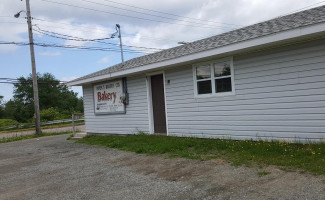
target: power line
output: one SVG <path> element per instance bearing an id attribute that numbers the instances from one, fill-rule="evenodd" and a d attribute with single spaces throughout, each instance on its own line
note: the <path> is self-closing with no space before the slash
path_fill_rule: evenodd
<path id="1" fill-rule="evenodd" d="M 177 41 L 179 40 L 168 40 L 160 38 L 151 37 L 145 36 L 141 36 L 141 38 L 145 38 L 151 40 L 156 40 L 172 42 Z M 35 20 L 44 21 L 52 23 L 63 24 L 68 25 L 72 25 L 72 24 L 60 22 L 55 22 L 43 19 L 36 18 L 32 18 Z M 310 5 L 291 12 L 290 13 L 299 11 L 312 6 L 325 2 L 325 1 L 321 1 Z M 137 7 L 135 8 L 141 9 L 143 8 L 140 8 L 135 6 L 131 6 L 126 4 L 123 4 L 108 0 L 103 0 L 106 1 L 111 2 L 127 6 L 132 7 Z M 128 45 L 129 47 L 136 48 L 151 49 L 155 49 L 157 48 L 142 47 Z M 66 27 L 62 28 L 64 27 L 50 26 L 43 25 L 41 26 L 52 27 L 50 28 L 54 27 L 64 29 L 69 29 L 71 28 Z M 73 28 L 70 29 L 74 29 L 74 30 L 79 28 L 93 30 L 92 28 L 84 27 L 77 27 L 77 28 L 73 27 Z M 6 23 L 19 24 L 23 24 L 25 23 L 13 22 L 0 22 L 1 23 Z M 106 32 L 107 31 L 97 29 L 96 31 Z M 1 17 L 11 17 L 9 16 L 0 16 Z M 116 45 L 118 44 L 111 43 L 111 45 Z M 135 35 L 127 34 L 129 36 L 133 36 Z M 144 10 L 149 10 L 151 9 L 142 9 Z M 49 2 L 52 3 L 58 3 L 56 2 Z M 154 12 L 156 12 L 157 11 L 152 10 Z M 174 16 L 178 16 L 180 15 L 176 15 Z M 108 44 L 110 43 L 104 42 Z M 162 49 L 158 49 L 156 50 L 160 50 Z M 86 0 L 81 0 L 84 1 Z M 199 39 L 194 39 L 197 40 Z M 71 6 L 73 6 L 72 4 Z M 161 13 L 163 13 L 162 11 Z M 207 37 L 209 37 L 208 35 Z"/>
<path id="2" fill-rule="evenodd" d="M 38 24 L 39 25 L 50 28 L 53 28 L 65 30 L 72 30 L 85 29 L 90 30 L 94 32 L 94 28 L 83 27 L 77 26 L 79 27 L 63 27 L 50 25 Z M 175 40 L 159 38 L 154 37 L 146 36 L 141 35 L 141 38 L 139 39 L 147 39 L 155 41 L 162 41 L 171 43 L 175 43 L 179 41 L 180 40 Z M 56 22 L 43 19 L 35 18 L 32 19 L 36 20 L 43 21 L 56 24 L 62 24 L 71 26 L 75 26 L 72 24 L 64 23 L 60 22 Z M 97 31 L 105 33 L 108 31 L 104 30 L 96 29 L 96 33 Z M 133 37 L 137 34 L 123 34 L 130 37 Z"/>
<path id="3" fill-rule="evenodd" d="M 325 1 L 322 1 L 315 3 L 305 7 L 289 12 L 285 14 L 279 15 L 275 17 L 270 18 L 266 20 L 260 21 L 253 24 L 256 24 L 267 21 L 281 17 L 288 15 L 293 14 L 296 12 L 301 11 L 307 8 L 310 8 L 311 7 L 322 3 L 325 2 Z M 193 40 L 191 41 L 194 41 L 210 37 L 215 36 L 215 34 L 211 35 L 210 35 L 203 37 Z"/>
<path id="4" fill-rule="evenodd" d="M 73 36 L 59 33 L 58 33 L 44 30 L 40 29 L 38 26 L 34 26 L 38 28 L 39 29 L 32 29 L 40 33 L 50 35 L 48 36 L 53 36 L 49 34 L 53 34 L 56 35 L 64 36 L 64 37 L 59 37 L 57 38 L 64 39 L 78 41 L 82 41 L 87 42 L 85 41 L 91 42 L 95 42 L 103 40 L 106 40 L 114 38 L 113 36 L 106 38 L 91 39 L 87 39 Z M 66 37 L 67 38 L 63 38 L 65 37 Z"/>
<path id="5" fill-rule="evenodd" d="M 241 25 L 229 23 L 218 22 L 214 21 L 205 20 L 194 18 L 183 16 L 175 14 L 164 12 L 158 11 L 156 10 L 143 8 L 127 4 L 117 2 L 109 0 L 104 0 L 102 1 L 110 2 L 121 5 L 124 5 L 125 6 L 134 8 L 148 11 L 153 12 L 159 13 L 167 15 L 179 17 L 183 18 L 187 18 L 188 19 L 201 21 L 214 23 L 223 24 L 227 25 L 238 26 L 240 27 Z"/>
<path id="6" fill-rule="evenodd" d="M 90 42 L 94 42 L 108 44 L 116 46 L 117 45 L 113 43 L 109 43 L 101 41 L 94 40 L 78 39 L 65 37 L 55 36 L 57 35 L 52 35 L 44 31 L 36 30 L 38 29 L 32 29 L 37 32 L 45 35 L 51 37 L 59 39 L 67 40 L 72 41 L 87 42 L 85 41 Z"/>
<path id="7" fill-rule="evenodd" d="M 196 22 L 185 20 L 174 18 L 168 17 L 152 14 L 141 12 L 133 10 L 123 8 L 114 6 L 106 5 L 108 4 L 99 3 L 87 0 L 79 0 L 81 1 L 90 3 L 103 6 L 109 7 L 122 10 L 132 12 L 141 14 L 146 15 L 157 17 L 161 18 L 174 20 L 183 22 L 187 22 L 193 24 L 201 24 L 199 25 L 203 24 L 200 22 Z M 227 26 L 215 26 L 217 27 L 224 28 L 222 27 L 226 28 L 226 27 Z M 229 28 L 233 29 L 233 27 L 227 27 L 227 28 Z M 205 23 L 208 21 L 204 21 Z M 204 25 L 208 25 L 210 24 L 206 24 Z"/>
<path id="8" fill-rule="evenodd" d="M 12 85 L 19 84 L 28 85 L 32 84 L 32 81 L 28 82 L 22 82 L 24 83 L 18 82 L 12 82 L 0 81 L 0 83 L 5 84 L 14 84 Z M 38 84 L 42 84 L 55 85 L 59 85 L 57 84 L 62 85 L 66 83 L 57 83 L 59 84 L 54 83 L 50 83 L 39 81 L 38 80 Z"/>
<path id="9" fill-rule="evenodd" d="M 274 18 L 276 18 L 291 14 L 292 14 L 296 12 L 301 11 L 307 8 L 313 7 L 314 6 L 325 2 L 325 1 L 319 1 L 321 2 L 317 2 L 308 6 L 295 10 L 288 13 L 283 14 L 277 17 Z"/>
<path id="10" fill-rule="evenodd" d="M 103 51 L 116 52 L 120 52 L 119 50 L 115 49 L 100 47 L 91 47 L 85 46 L 67 45 L 63 45 L 44 43 L 34 43 L 35 46 L 46 47 L 60 48 L 73 49 L 80 50 L 99 51 Z M 6 42 L 0 41 L 0 45 L 10 45 L 25 46 L 29 45 L 29 43 L 17 42 Z M 153 52 L 138 51 L 134 50 L 126 49 L 126 52 L 129 53 L 141 54 L 146 53 L 151 53 Z"/>
<path id="11" fill-rule="evenodd" d="M 20 79 L 10 78 L 0 78 L 0 83 L 15 84 L 32 84 L 32 80 L 27 79 L 23 78 L 24 79 L 18 78 Z M 38 83 L 41 84 L 56 84 L 54 85 L 62 84 L 66 84 L 66 81 L 55 81 L 57 80 L 50 81 L 42 80 L 38 80 Z"/>
<path id="12" fill-rule="evenodd" d="M 0 45 L 13 45 L 22 46 L 29 45 L 29 43 L 17 42 L 8 42 L 0 41 Z"/>
<path id="13" fill-rule="evenodd" d="M 140 35 L 140 39 L 143 38 L 155 41 L 161 41 L 173 43 L 176 43 L 180 40 L 164 39 L 165 38 L 152 37 L 148 36 Z M 123 34 L 127 36 L 133 37 L 137 36 L 137 34 Z"/>
<path id="14" fill-rule="evenodd" d="M 41 0 L 41 1 L 50 3 L 62 5 L 76 8 L 83 9 L 96 12 L 100 12 L 108 14 L 121 16 L 130 18 L 134 19 L 138 19 L 143 20 L 157 22 L 169 24 L 173 24 L 177 25 L 193 27 L 200 28 L 217 29 L 225 29 L 223 28 L 218 27 L 204 26 L 195 26 L 187 24 L 182 24 L 157 20 L 145 18 L 133 16 L 122 14 L 111 12 L 100 10 L 89 8 L 84 7 L 80 6 L 63 3 L 50 1 L 51 0 Z"/>
<path id="15" fill-rule="evenodd" d="M 66 27 L 58 26 L 48 25 L 42 24 L 40 25 L 46 27 L 51 28 L 53 28 L 65 30 L 76 30 L 80 29 L 78 30 L 83 29 L 92 30 L 94 33 L 94 29 L 93 28 L 83 27 Z M 72 24 L 64 23 L 56 22 L 52 22 L 47 20 L 43 20 L 41 21 L 45 21 L 56 24 L 64 24 L 72 26 L 75 26 Z M 106 33 L 108 31 L 102 30 L 95 30 L 97 31 L 105 33 L 104 32 Z M 37 18 L 36 20 L 38 20 Z M 41 24 L 37 24 L 39 25 Z"/>
<path id="16" fill-rule="evenodd" d="M 100 47 L 92 47 L 84 46 L 66 45 L 51 44 L 41 43 L 36 43 L 33 45 L 44 47 L 62 48 L 73 49 L 83 50 L 98 51 L 105 51 L 116 52 L 120 52 L 119 50 L 115 49 Z M 124 52 L 131 53 L 137 53 L 137 54 L 141 53 L 141 54 L 146 52 L 142 52 L 133 50 L 127 50 Z"/>
<path id="17" fill-rule="evenodd" d="M 293 14 L 299 11 L 301 11 L 307 8 L 313 7 L 314 6 L 325 2 L 325 1 L 322 1 L 315 3 L 304 7 L 296 10 L 291 11 L 287 13 L 286 13 L 273 17 L 266 19 L 268 20 L 258 21 L 252 24 L 256 24 L 271 20 L 286 16 L 287 15 Z"/>
<path id="18" fill-rule="evenodd" d="M 107 38 L 91 39 L 87 39 L 64 34 L 48 31 L 40 29 L 37 25 L 36 27 L 39 29 L 32 29 L 35 31 L 45 35 L 59 39 L 69 40 L 76 41 L 91 42 L 95 42 L 112 45 L 117 46 L 117 44 L 113 43 L 105 42 L 101 40 L 106 40 L 114 38 L 112 37 Z M 129 45 L 123 45 L 125 46 L 134 48 L 138 48 L 141 49 L 159 51 L 164 49 L 155 48 L 151 47 L 145 47 Z M 59 37 L 61 36 L 65 36 L 63 37 Z M 60 36 L 56 36 L 59 35 L 61 35 Z"/>
<path id="19" fill-rule="evenodd" d="M 33 18 L 34 20 L 46 22 L 57 24 L 60 24 L 72 26 L 78 26 L 76 27 L 64 27 L 52 26 L 48 26 L 46 27 L 51 27 L 63 29 L 68 29 L 72 30 L 81 29 L 85 29 L 94 31 L 94 28 L 87 27 L 83 27 L 79 25 L 76 25 L 68 23 L 60 22 L 56 22 L 44 19 L 38 18 Z M 103 32 L 107 33 L 107 30 L 101 30 L 97 28 L 100 28 L 105 29 L 103 28 L 105 27 L 96 27 L 96 31 Z M 41 26 L 47 26 L 45 25 L 41 24 L 43 25 Z"/>
<path id="20" fill-rule="evenodd" d="M 55 24 L 60 24 L 72 26 L 78 26 L 76 27 L 68 27 L 52 26 L 41 24 L 42 26 L 52 28 L 56 28 L 66 30 L 68 29 L 71 30 L 85 29 L 94 31 L 94 28 L 84 27 L 82 27 L 78 25 L 68 24 L 70 23 L 57 22 L 44 19 L 37 18 L 33 18 L 34 20 L 47 22 Z M 158 40 L 166 42 L 175 43 L 179 41 L 180 40 L 175 40 L 159 38 L 154 37 L 144 36 L 141 35 L 141 38 L 144 38 L 152 40 Z M 102 32 L 105 33 L 107 32 L 107 30 L 103 30 L 104 28 L 104 27 L 96 27 L 96 31 Z M 124 35 L 133 37 L 136 35 L 132 34 L 124 34 Z M 97 29 L 100 28 L 102 29 Z"/>
<path id="21" fill-rule="evenodd" d="M 0 22 L 0 23 L 7 24 L 24 24 L 26 23 L 14 22 Z"/>
<path id="22" fill-rule="evenodd" d="M 142 8 L 135 6 L 124 4 L 109 0 L 102 0 L 104 1 L 111 2 L 122 5 L 139 9 L 144 10 L 160 13 L 165 14 L 170 14 L 170 15 L 182 17 L 182 16 L 179 15 L 162 12 L 149 9 Z M 325 2 L 325 1 L 321 1 L 304 7 L 290 12 L 289 13 L 280 15 L 276 17 L 270 18 L 271 19 L 277 18 L 282 16 L 285 15 L 299 11 Z M 179 41 L 177 40 L 168 40 L 160 38 L 151 37 L 147 36 L 141 36 L 141 38 L 144 38 L 155 41 L 156 40 L 164 41 L 172 43 Z M 43 21 L 47 21 L 47 22 L 60 24 L 71 25 L 71 24 L 59 22 L 53 22 L 48 20 L 42 19 L 34 18 L 32 19 Z M 83 27 L 79 27 L 77 28 L 93 30 L 92 28 Z M 55 28 L 66 29 L 71 29 L 66 27 L 64 28 L 55 26 L 57 27 Z M 191 40 L 192 41 L 202 39 L 202 37 L 199 38 Z M 106 32 L 103 30 L 97 30 L 99 29 L 95 30 L 97 31 Z M 186 17 L 184 18 L 194 19 L 196 18 L 193 18 Z M 52 26 L 49 26 L 44 25 L 42 26 L 50 27 Z M 127 34 L 127 35 L 132 36 L 134 35 Z M 72 29 L 76 29 L 75 26 L 74 28 L 70 28 Z M 209 35 L 211 36 L 215 35 L 214 33 L 213 35 Z M 260 22 L 255 22 L 258 23 Z M 207 37 L 209 37 L 208 35 Z"/>

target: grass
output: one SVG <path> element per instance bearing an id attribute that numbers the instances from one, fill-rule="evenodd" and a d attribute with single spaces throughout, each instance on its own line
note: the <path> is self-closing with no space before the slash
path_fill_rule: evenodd
<path id="1" fill-rule="evenodd" d="M 40 127 L 43 129 L 58 128 L 72 126 L 72 122 L 63 122 L 65 123 L 61 123 L 50 125 L 46 125 Z M 17 132 L 24 131 L 35 130 L 35 127 L 30 127 L 32 128 L 14 128 L 1 131 L 0 130 L 0 134 L 3 133 Z M 84 121 L 77 121 L 76 120 L 75 125 L 83 125 L 84 123 Z"/>
<path id="2" fill-rule="evenodd" d="M 53 136 L 58 135 L 67 134 L 71 133 L 71 131 L 67 131 L 65 132 L 49 133 L 43 133 L 39 135 L 34 134 L 30 135 L 15 136 L 13 137 L 4 138 L 0 139 L 0 143 L 4 143 L 17 141 L 22 140 L 36 138 L 47 136 Z"/>
<path id="3" fill-rule="evenodd" d="M 261 177 L 264 176 L 271 174 L 271 172 L 265 171 L 260 171 L 262 172 L 257 172 L 257 175 Z"/>
<path id="4" fill-rule="evenodd" d="M 88 136 L 76 142 L 92 145 L 97 145 L 112 148 L 116 148 L 121 150 L 147 154 L 163 154 L 169 157 L 180 157 L 192 159 L 207 160 L 216 158 L 220 158 L 225 160 L 236 166 L 244 165 L 249 166 L 263 166 L 274 165 L 279 166 L 284 169 L 307 171 L 313 174 L 325 174 L 325 143 L 297 144 L 280 141 L 274 141 L 270 142 L 262 141 L 240 141 L 220 139 L 210 139 L 188 138 L 139 134 L 140 135 L 118 136 Z"/>

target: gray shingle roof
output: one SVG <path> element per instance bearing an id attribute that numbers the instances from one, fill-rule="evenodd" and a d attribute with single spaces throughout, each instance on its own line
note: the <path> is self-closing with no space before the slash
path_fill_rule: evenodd
<path id="1" fill-rule="evenodd" d="M 76 81 L 94 77 L 111 73 L 150 64 L 183 56 L 232 44 L 280 32 L 314 24 L 320 23 L 325 21 L 325 6 L 321 6 L 315 8 L 292 14 L 252 25 L 232 31 L 196 41 L 183 45 L 164 50 L 151 54 L 131 59 L 125 62 L 123 67 L 121 63 L 76 79 L 72 81 Z"/>

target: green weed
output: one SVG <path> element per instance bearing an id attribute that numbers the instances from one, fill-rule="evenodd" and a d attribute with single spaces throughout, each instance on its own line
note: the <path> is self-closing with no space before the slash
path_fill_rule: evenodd
<path id="1" fill-rule="evenodd" d="M 257 175 L 261 177 L 264 176 L 271 174 L 271 172 L 265 171 L 260 171 L 262 172 L 257 172 Z"/>
<path id="2" fill-rule="evenodd" d="M 325 143 L 312 143 L 306 144 L 296 143 L 292 143 L 281 141 L 240 141 L 224 139 L 210 139 L 188 138 L 152 135 L 142 134 L 137 135 L 119 136 L 88 136 L 78 141 L 78 143 L 84 143 L 92 145 L 97 145 L 144 154 L 164 154 L 168 157 L 180 157 L 192 159 L 207 160 L 215 158 L 220 158 L 225 160 L 236 166 L 244 165 L 247 166 L 257 166 L 261 167 L 269 165 L 274 165 L 279 166 L 284 169 L 296 170 L 298 169 L 307 171 L 316 174 L 325 174 Z"/>

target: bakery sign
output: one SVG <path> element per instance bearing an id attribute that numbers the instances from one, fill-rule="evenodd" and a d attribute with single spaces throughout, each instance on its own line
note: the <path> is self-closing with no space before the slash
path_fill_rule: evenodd
<path id="1" fill-rule="evenodd" d="M 123 84 L 122 80 L 118 80 L 116 81 L 115 81 L 99 84 L 94 85 L 94 98 L 95 114 L 110 114 L 125 113 L 125 106 L 123 101 L 125 94 L 124 96 L 123 89 Z"/>

